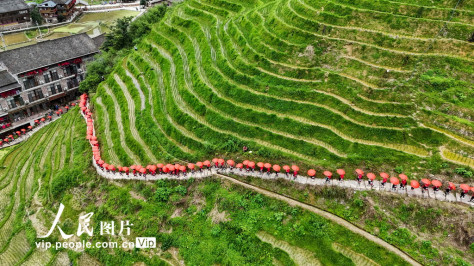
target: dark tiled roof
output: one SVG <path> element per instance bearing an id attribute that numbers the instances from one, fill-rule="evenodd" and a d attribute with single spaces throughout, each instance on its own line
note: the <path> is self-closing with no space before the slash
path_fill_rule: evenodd
<path id="1" fill-rule="evenodd" d="M 4 13 L 9 12 L 23 10 L 27 9 L 30 7 L 22 0 L 0 0 L 0 13 Z"/>
<path id="2" fill-rule="evenodd" d="M 20 87 L 20 85 L 17 81 L 8 71 L 4 70 L 0 70 L 0 92 L 3 92 L 12 89 Z"/>
<path id="3" fill-rule="evenodd" d="M 92 38 L 91 38 L 85 33 L 83 33 L 58 39 L 45 41 L 34 45 L 19 48 L 3 52 L 0 53 L 0 62 L 3 62 L 9 71 L 14 74 L 18 74 L 75 58 L 98 52 L 99 50 Z"/>
<path id="4" fill-rule="evenodd" d="M 106 37 L 105 38 L 105 34 L 101 34 L 95 37 L 93 37 L 94 42 L 99 49 L 105 41 Z"/>

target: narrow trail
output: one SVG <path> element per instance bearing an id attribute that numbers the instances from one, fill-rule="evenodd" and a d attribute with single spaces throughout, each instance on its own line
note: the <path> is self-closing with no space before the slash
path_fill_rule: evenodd
<path id="1" fill-rule="evenodd" d="M 153 102 L 153 98 L 154 98 L 152 89 L 147 80 L 141 76 L 140 79 L 145 85 L 148 91 L 148 102 L 150 106 L 150 111 L 151 117 L 153 121 L 157 126 L 160 131 L 167 139 L 171 141 L 182 151 L 191 154 L 196 152 L 183 145 L 177 141 L 174 141 L 164 130 L 162 126 L 156 119 L 153 106 L 154 106 Z M 177 159 L 179 158 L 174 157 L 172 154 L 168 153 L 164 147 L 162 147 L 163 152 L 164 152 Z M 164 89 L 164 85 L 162 80 L 160 81 L 159 82 L 159 87 Z M 139 69 L 134 63 L 130 61 L 137 69 Z M 173 124 L 173 123 L 169 119 L 167 120 Z M 169 117 L 167 113 L 168 118 Z"/>
<path id="2" fill-rule="evenodd" d="M 333 214 L 318 208 L 314 206 L 297 201 L 289 197 L 267 190 L 258 187 L 238 180 L 225 175 L 217 174 L 217 176 L 223 179 L 252 190 L 256 192 L 275 199 L 283 201 L 287 203 L 291 206 L 297 206 L 314 213 L 340 225 L 349 230 L 364 237 L 369 240 L 377 244 L 401 257 L 406 261 L 413 265 L 421 265 L 404 252 L 396 247 L 373 235 L 356 226 L 345 220 Z"/>
<path id="3" fill-rule="evenodd" d="M 441 158 L 447 161 L 451 162 L 455 164 L 464 165 L 469 167 L 474 168 L 474 159 L 457 154 L 441 146 L 439 149 L 440 154 Z M 455 157 L 457 159 L 455 159 L 451 157 Z M 450 157 L 452 158 L 448 158 L 448 156 Z"/>
<path id="4" fill-rule="evenodd" d="M 127 76 L 131 79 L 133 83 L 139 94 L 141 102 L 140 111 L 143 111 L 145 108 L 145 100 L 146 102 L 145 96 L 138 81 L 137 80 L 130 72 L 127 68 L 124 60 L 124 65 L 123 67 Z"/>
<path id="5" fill-rule="evenodd" d="M 305 47 L 298 43 L 294 43 L 287 40 L 282 39 L 277 35 L 273 32 L 272 33 L 265 22 L 265 18 L 257 9 L 256 14 L 261 17 L 262 23 L 261 25 L 264 30 L 268 33 L 274 38 L 279 40 L 285 43 L 290 46 L 293 46 L 301 48 L 299 49 L 304 49 Z M 413 71 L 407 70 L 402 70 L 394 67 L 376 64 L 371 62 L 369 62 L 359 58 L 350 56 L 346 56 L 346 57 L 367 65 L 372 67 L 379 68 L 392 71 L 404 73 L 410 73 Z M 342 55 L 340 56 L 344 56 L 346 55 Z"/>
<path id="6" fill-rule="evenodd" d="M 334 113 L 355 124 L 366 127 L 379 128 L 389 129 L 394 130 L 404 130 L 403 128 L 382 126 L 372 125 L 366 123 L 360 122 L 348 116 L 342 112 L 326 105 L 307 101 L 299 100 L 289 100 L 285 98 L 267 94 L 255 91 L 247 87 L 250 92 L 268 97 L 274 98 L 290 102 L 294 102 L 307 104 L 326 109 Z M 227 52 L 222 44 L 222 39 L 221 41 L 219 37 L 219 43 L 222 45 L 220 50 L 223 56 L 227 61 L 229 65 L 234 71 L 243 75 L 249 75 L 246 73 L 244 73 L 236 69 L 232 62 L 228 57 L 228 53 Z M 245 60 L 240 48 L 237 48 L 237 45 L 227 32 L 226 27 L 224 27 L 224 30 L 231 40 L 235 50 L 240 56 L 241 60 L 245 62 L 250 65 L 252 64 Z M 381 113 L 374 113 L 360 108 L 356 109 L 351 105 L 348 106 L 353 109 L 367 115 L 371 115 L 376 114 L 376 116 L 394 116 Z M 224 76 L 231 80 L 231 78 L 223 74 L 219 69 L 218 71 Z M 243 84 L 238 86 L 243 87 Z M 230 22 L 229 20 L 226 24 Z M 215 68 L 217 69 L 217 65 Z M 258 55 L 262 56 L 261 54 Z M 217 64 L 217 62 L 214 63 Z"/>
<path id="7" fill-rule="evenodd" d="M 140 136 L 137 129 L 135 125 L 136 121 L 135 106 L 134 100 L 130 94 L 126 85 L 117 74 L 114 74 L 114 78 L 117 83 L 122 90 L 125 97 L 127 101 L 129 113 L 129 119 L 130 129 L 133 137 L 137 140 L 144 150 L 147 156 L 153 161 L 158 161 L 148 146 L 143 140 Z M 144 98 L 142 101 L 143 105 L 144 103 Z"/>
<path id="8" fill-rule="evenodd" d="M 114 94 L 108 86 L 109 85 L 105 84 L 103 86 L 107 94 L 111 97 L 114 104 L 115 114 L 115 120 L 117 124 L 119 134 L 120 142 L 122 143 L 122 147 L 127 154 L 127 155 L 131 157 L 132 160 L 136 162 L 140 162 L 140 160 L 138 156 L 133 152 L 130 149 L 126 143 L 124 130 L 122 120 L 121 114 L 121 110 L 117 100 Z"/>
<path id="9" fill-rule="evenodd" d="M 105 130 L 105 135 L 107 143 L 109 147 L 107 150 L 108 153 L 112 162 L 117 164 L 121 162 L 120 161 L 114 149 L 114 144 L 112 140 L 111 133 L 109 125 L 110 121 L 108 113 L 105 106 L 102 102 L 102 101 L 101 97 L 97 97 L 95 101 L 95 102 L 103 111 L 103 115 Z"/>
<path id="10" fill-rule="evenodd" d="M 292 119 L 299 122 L 314 126 L 325 128 L 331 131 L 340 137 L 346 140 L 372 146 L 378 146 L 396 150 L 410 154 L 425 157 L 429 155 L 429 152 L 421 148 L 409 145 L 400 144 L 380 143 L 378 142 L 354 138 L 347 135 L 342 132 L 334 127 L 323 124 L 317 123 L 300 117 L 289 115 L 284 115 L 278 112 L 273 111 L 268 109 L 259 108 L 252 104 L 252 109 L 271 114 L 273 114 L 281 118 L 287 118 Z M 254 91 L 253 93 L 260 95 L 266 95 L 266 94 Z M 307 102 L 301 101 L 293 101 L 300 103 L 305 103 Z M 218 70 L 217 70 L 220 74 L 224 76 L 224 74 Z M 247 108 L 251 108 L 245 105 L 241 105 Z M 196 43 L 194 46 L 198 47 Z M 244 86 L 243 84 L 238 86 Z M 214 50 L 212 47 L 211 45 L 211 49 Z M 232 83 L 235 85 L 235 83 L 231 82 Z"/>
<path id="11" fill-rule="evenodd" d="M 199 93 L 194 90 L 191 79 L 191 75 L 189 69 L 187 56 L 186 52 L 182 46 L 175 42 L 174 41 L 174 45 L 178 48 L 183 59 L 183 64 L 185 72 L 187 86 L 190 90 L 190 91 L 201 103 L 205 104 L 207 108 L 227 118 L 235 121 L 241 124 L 253 127 L 259 127 L 265 130 L 274 134 L 292 139 L 299 140 L 324 148 L 328 151 L 340 157 L 347 157 L 347 155 L 337 150 L 333 147 L 327 143 L 317 140 L 313 138 L 309 138 L 298 136 L 298 137 L 285 132 L 276 130 L 272 128 L 268 127 L 263 124 L 258 124 L 243 120 L 231 115 L 223 113 L 224 112 L 216 108 L 211 104 L 206 104 L 206 100 L 201 97 Z M 198 72 L 201 79 L 213 92 L 215 94 L 222 98 L 222 94 L 210 83 L 202 69 L 201 58 L 200 56 L 201 54 L 199 45 L 196 40 L 191 38 L 187 34 L 186 36 L 193 42 L 193 46 L 195 50 L 195 57 L 196 63 L 198 67 Z"/>
<path id="12" fill-rule="evenodd" d="M 197 136 L 192 132 L 180 125 L 170 116 L 166 106 L 166 90 L 163 79 L 163 72 L 161 67 L 147 54 L 142 54 L 143 58 L 147 60 L 147 64 L 148 63 L 152 65 L 157 75 L 158 79 L 158 87 L 160 88 L 161 98 L 164 100 L 162 108 L 166 118 L 171 125 L 184 136 L 193 140 L 201 143 L 205 142 L 203 139 Z M 183 146 L 183 149 L 190 149 L 185 146 Z M 147 43 L 149 44 L 153 46 L 153 44 Z M 154 46 L 156 50 L 157 48 Z"/>
<path id="13" fill-rule="evenodd" d="M 305 19 L 309 19 L 318 23 L 325 26 L 343 29 L 360 31 L 379 34 L 395 39 L 419 40 L 428 42 L 434 40 L 433 38 L 427 37 L 421 37 L 417 36 L 405 35 L 401 33 L 396 33 L 388 32 L 380 30 L 363 28 L 359 27 L 349 26 L 343 26 L 331 24 L 308 18 L 303 17 L 300 13 L 295 10 L 295 14 L 300 17 Z M 461 43 L 467 45 L 472 45 L 468 42 L 460 39 L 445 38 L 439 37 L 441 38 L 436 38 L 437 41 L 450 42 L 456 42 Z M 295 0 L 307 9 L 313 12 L 318 12 L 320 11 L 304 2 L 303 0 Z M 352 9 L 360 9 L 338 3 L 336 4 Z M 289 0 L 288 2 L 290 6 L 293 0 Z M 379 12 L 381 11 L 370 10 L 370 12 Z M 444 23 L 449 23 L 449 21 L 441 21 Z M 427 18 L 422 18 L 423 20 L 427 20 Z M 416 19 L 420 19 L 411 17 L 409 18 Z M 394 15 L 390 13 L 386 13 L 386 14 Z M 329 1 L 334 2 L 335 1 Z"/>
<path id="14" fill-rule="evenodd" d="M 269 234 L 263 231 L 256 233 L 256 236 L 263 242 L 269 243 L 274 247 L 282 250 L 286 252 L 294 262 L 296 265 L 300 265 L 302 266 L 307 265 L 318 266 L 323 265 L 319 261 L 315 256 L 313 252 L 296 246 L 290 245 L 287 241 L 280 240 Z"/>
<path id="15" fill-rule="evenodd" d="M 388 66 L 384 66 L 367 61 L 364 60 L 353 56 L 345 55 L 341 55 L 341 57 L 351 60 L 357 61 L 363 64 L 376 68 L 382 69 L 388 71 L 404 73 L 410 73 L 413 71 L 409 70 L 405 70 L 398 68 L 393 68 Z M 398 102 L 394 102 L 395 104 Z"/>
<path id="16" fill-rule="evenodd" d="M 253 142 L 256 140 L 254 139 L 245 137 L 233 131 L 223 130 L 212 125 L 202 117 L 189 110 L 185 106 L 180 108 L 188 115 L 201 124 L 216 132 L 223 134 L 236 136 L 242 140 Z M 161 47 L 156 49 L 162 54 L 162 56 L 170 62 L 171 68 L 171 75 L 172 85 L 171 87 L 175 96 L 175 100 L 181 103 L 177 106 L 183 105 L 183 100 L 179 94 L 178 90 L 176 86 L 176 67 L 172 56 L 166 51 Z M 279 146 L 273 144 L 259 139 L 258 142 L 259 144 L 270 148 L 275 150 L 279 150 L 284 153 L 301 159 L 301 160 L 309 162 L 313 162 L 313 159 L 309 156 L 301 154 L 283 147 Z M 152 44 L 155 48 L 158 47 L 156 44 Z M 187 85 L 191 85 L 189 84 L 186 82 Z M 185 65 L 183 63 L 183 68 Z"/>
<path id="17" fill-rule="evenodd" d="M 455 141 L 468 146 L 473 147 L 474 147 L 474 141 L 464 138 L 458 135 L 452 133 L 446 130 L 444 130 L 435 126 L 431 126 L 423 124 L 420 124 L 421 127 L 424 127 L 440 133 L 454 140 Z"/>
<path id="18" fill-rule="evenodd" d="M 274 134 L 284 136 L 288 138 L 300 140 L 310 143 L 314 145 L 319 146 L 340 157 L 347 157 L 347 154 L 341 152 L 336 149 L 329 144 L 319 140 L 312 138 L 300 137 L 281 131 L 279 131 L 261 124 L 257 124 L 247 121 L 242 120 L 238 118 L 222 113 L 222 111 L 215 108 L 210 104 L 206 106 L 215 112 L 216 112 L 227 118 L 231 119 L 239 123 L 250 126 L 256 127 L 260 127 Z M 192 38 L 188 35 L 182 31 L 193 43 L 194 50 L 196 63 L 198 68 L 198 72 L 201 80 L 205 83 L 207 87 L 211 89 L 213 93 L 219 97 L 236 105 L 245 108 L 251 108 L 251 105 L 246 105 L 238 103 L 226 97 L 216 88 L 211 84 L 204 70 L 202 65 L 201 52 L 200 47 L 196 39 Z M 201 98 L 197 92 L 192 92 L 204 104 L 205 100 Z M 179 49 L 183 51 L 182 57 L 185 52 L 181 46 Z"/>
<path id="19" fill-rule="evenodd" d="M 345 5 L 335 1 L 330 0 L 328 0 L 336 5 L 337 5 L 341 6 L 355 10 L 359 10 L 365 12 L 377 13 L 386 14 L 397 17 L 402 17 L 410 19 L 420 19 L 432 21 L 445 23 L 456 24 L 467 26 L 472 26 L 471 24 L 462 22 L 446 20 L 442 20 L 427 18 L 418 18 L 410 16 L 398 14 L 393 14 L 393 13 L 375 10 L 362 8 L 352 7 L 354 6 Z M 429 8 L 433 8 L 431 5 L 430 7 L 426 7 Z M 468 11 L 466 10 L 462 10 L 461 8 L 461 11 Z"/>
<path id="20" fill-rule="evenodd" d="M 387 48 L 376 45 L 369 43 L 347 39 L 336 37 L 331 37 L 324 35 L 319 34 L 306 30 L 293 26 L 276 15 L 274 15 L 275 20 L 284 25 L 289 29 L 294 32 L 303 32 L 316 37 L 324 39 L 340 41 L 347 43 L 356 43 L 360 45 L 371 47 L 381 50 L 403 55 L 424 56 L 437 56 L 442 57 L 455 58 L 464 61 L 470 62 L 474 62 L 474 59 L 467 58 L 449 55 L 438 53 L 432 53 L 426 54 L 428 53 L 409 52 L 400 50 Z"/>
<path id="21" fill-rule="evenodd" d="M 235 72 L 243 75 L 247 75 L 244 73 L 239 70 L 232 64 L 233 60 L 230 60 L 226 52 L 219 34 L 217 32 L 217 38 L 220 44 L 221 48 L 219 49 L 228 66 Z M 359 111 L 368 115 L 381 116 L 392 116 L 403 117 L 403 115 L 387 113 L 381 113 L 373 112 L 360 108 L 350 105 L 348 106 L 354 109 L 354 110 Z M 227 74 L 222 73 L 218 67 L 214 65 L 214 67 L 222 76 L 227 78 L 228 81 L 253 93 L 259 93 L 256 91 L 254 91 L 243 84 L 239 84 L 233 81 L 231 76 L 230 78 Z M 219 18 L 214 14 L 200 9 L 198 10 L 192 7 L 187 7 L 200 12 L 202 12 L 214 17 L 217 21 L 216 30 L 220 27 Z M 301 100 L 296 102 L 304 103 L 320 107 L 323 107 L 332 111 L 334 109 L 325 105 L 315 103 Z M 260 95 L 264 95 L 270 97 L 282 100 L 287 100 L 289 99 L 279 97 L 275 95 L 271 95 L 260 93 Z M 232 43 L 237 53 L 241 55 L 242 60 L 244 60 L 241 53 L 239 49 L 237 49 L 236 45 L 232 38 L 229 37 L 233 43 Z M 270 60 L 272 62 L 294 68 L 299 68 L 299 66 L 291 65 L 279 62 L 275 62 Z M 380 103 L 393 104 L 400 104 L 397 102 L 382 102 Z M 311 67 L 300 67 L 306 69 L 315 69 Z M 187 17 L 192 17 L 194 16 L 188 15 L 184 15 Z M 226 22 L 226 27 L 230 21 L 230 20 Z M 375 102 L 367 98 L 365 98 L 369 101 Z M 364 124 L 364 126 L 369 126 L 371 125 Z M 253 49 L 252 46 L 248 48 Z M 353 122 L 355 120 L 349 119 Z M 279 38 L 278 36 L 274 38 Z M 337 72 L 333 74 L 338 74 Z M 255 53 L 262 55 L 256 52 Z"/>

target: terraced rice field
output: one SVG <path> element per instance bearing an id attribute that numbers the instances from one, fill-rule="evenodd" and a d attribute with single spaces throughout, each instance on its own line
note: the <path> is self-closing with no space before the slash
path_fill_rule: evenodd
<path id="1" fill-rule="evenodd" d="M 26 141 L 5 150 L 7 154 L 1 154 L 0 163 L 5 167 L 0 169 L 0 187 L 1 191 L 0 202 L 2 206 L 0 210 L 0 260 L 2 265 L 14 265 L 21 263 L 28 265 L 44 265 L 55 260 L 55 256 L 48 250 L 36 249 L 34 243 L 36 236 L 35 229 L 40 225 L 30 222 L 28 216 L 35 215 L 38 210 L 43 208 L 42 204 L 43 200 L 50 200 L 52 178 L 66 168 L 77 166 L 83 160 L 84 152 L 88 152 L 86 144 L 82 141 L 85 127 L 81 122 L 76 108 L 72 110 L 73 114 L 68 114 L 62 119 L 47 126 L 33 135 Z M 40 219 L 42 227 L 46 221 Z"/>
<path id="2" fill-rule="evenodd" d="M 474 45 L 468 41 L 474 29 L 472 5 L 466 2 L 446 1 L 441 5 L 422 4 L 417 1 L 359 1 L 355 3 L 343 0 L 279 0 L 273 1 L 191 0 L 175 6 L 113 73 L 98 89 L 92 103 L 98 110 L 96 120 L 108 123 L 105 127 L 99 124 L 98 133 L 101 144 L 114 150 L 104 154 L 106 161 L 119 165 L 144 164 L 173 160 L 195 160 L 210 155 L 223 154 L 237 157 L 243 146 L 248 146 L 256 157 L 324 166 L 359 165 L 370 160 L 373 165 L 383 165 L 426 168 L 429 161 L 441 157 L 452 163 L 474 167 L 473 126 L 474 109 L 442 100 L 430 89 L 438 84 L 433 79 L 443 80 L 452 77 L 472 95 Z M 428 69 L 436 69 L 435 77 Z M 450 115 L 442 114 L 441 108 Z"/>

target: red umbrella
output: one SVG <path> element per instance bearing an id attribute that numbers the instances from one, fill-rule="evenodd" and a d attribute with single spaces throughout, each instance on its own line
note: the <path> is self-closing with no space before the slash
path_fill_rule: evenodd
<path id="1" fill-rule="evenodd" d="M 120 172 L 124 171 L 122 170 L 124 169 L 120 166 L 116 168 L 118 169 L 117 170 Z"/>
<path id="2" fill-rule="evenodd" d="M 139 172 L 142 174 L 146 174 L 147 170 L 147 169 L 142 167 L 142 168 L 139 169 Z"/>
<path id="3" fill-rule="evenodd" d="M 97 139 L 97 137 L 95 136 L 91 136 L 91 140 L 96 141 Z"/>
<path id="4" fill-rule="evenodd" d="M 101 166 L 105 163 L 103 160 L 100 160 L 96 163 Z"/>
<path id="5" fill-rule="evenodd" d="M 94 146 L 98 144 L 98 141 L 90 141 L 91 145 L 95 145 Z"/>
<path id="6" fill-rule="evenodd" d="M 124 167 L 122 168 L 125 173 L 129 173 L 129 168 L 128 167 Z"/>
<path id="7" fill-rule="evenodd" d="M 210 161 L 207 160 L 202 163 L 207 167 L 210 167 Z"/>
<path id="8" fill-rule="evenodd" d="M 267 170 L 269 173 L 271 170 L 272 166 L 273 165 L 269 163 L 265 163 L 264 166 Z"/>
<path id="9" fill-rule="evenodd" d="M 466 184 L 461 184 L 459 187 L 463 190 L 470 190 L 470 186 Z"/>
<path id="10" fill-rule="evenodd" d="M 375 181 L 376 175 L 374 173 L 367 173 L 367 178 L 373 181 L 374 179 Z"/>
<path id="11" fill-rule="evenodd" d="M 389 176 L 387 173 L 383 172 L 379 174 L 381 175 L 380 176 L 383 178 L 387 178 L 388 180 Z"/>
<path id="12" fill-rule="evenodd" d="M 345 173 L 345 170 L 341 169 L 337 169 L 336 171 L 338 175 L 341 175 L 339 176 L 344 177 Z"/>
<path id="13" fill-rule="evenodd" d="M 225 160 L 223 159 L 218 159 L 218 164 L 221 166 L 223 166 L 225 162 Z"/>
<path id="14" fill-rule="evenodd" d="M 255 162 L 251 161 L 248 163 L 248 166 L 253 169 L 255 168 Z"/>
<path id="15" fill-rule="evenodd" d="M 273 164 L 273 170 L 278 173 L 279 171 L 280 173 L 281 167 L 280 166 L 275 164 L 274 166 Z"/>
<path id="16" fill-rule="evenodd" d="M 290 166 L 286 165 L 284 165 L 283 168 L 287 173 L 290 171 Z"/>
<path id="17" fill-rule="evenodd" d="M 474 192 L 474 187 L 469 188 L 472 189 L 470 190 Z"/>
<path id="18" fill-rule="evenodd" d="M 402 180 L 406 180 L 409 178 L 404 174 L 399 174 L 400 179 Z"/>
<path id="19" fill-rule="evenodd" d="M 419 188 L 420 186 L 419 182 L 415 180 L 411 180 L 410 185 L 412 188 Z"/>
<path id="20" fill-rule="evenodd" d="M 170 172 L 172 172 L 176 169 L 175 168 L 174 166 L 170 164 L 170 165 L 167 166 Z"/>
<path id="21" fill-rule="evenodd" d="M 316 171 L 313 169 L 309 169 L 307 173 L 309 175 L 307 176 L 314 177 L 316 175 Z"/>
<path id="22" fill-rule="evenodd" d="M 181 172 L 185 173 L 186 171 L 186 166 L 182 165 L 184 166 L 180 166 L 179 169 Z"/>
<path id="23" fill-rule="evenodd" d="M 243 164 L 242 163 L 238 163 L 236 166 L 236 168 L 242 169 L 243 168 Z"/>
<path id="24" fill-rule="evenodd" d="M 293 171 L 299 171 L 299 167 L 296 165 L 292 165 L 291 168 Z"/>
<path id="25" fill-rule="evenodd" d="M 243 163 L 244 166 L 247 166 L 249 162 L 249 160 L 244 160 Z"/>
<path id="26" fill-rule="evenodd" d="M 167 167 L 169 166 L 164 166 L 163 168 L 163 172 L 166 173 L 170 172 L 169 168 Z"/>
<path id="27" fill-rule="evenodd" d="M 22 132 L 26 132 L 26 129 L 22 128 L 24 129 L 21 129 Z"/>
<path id="28" fill-rule="evenodd" d="M 31 126 L 26 127 L 29 129 L 30 129 L 34 128 Z"/>
<path id="29" fill-rule="evenodd" d="M 161 169 L 165 166 L 161 163 L 160 163 L 156 165 L 158 166 L 157 167 L 160 169 Z"/>
<path id="30" fill-rule="evenodd" d="M 17 136 L 18 135 L 21 135 L 21 132 L 20 131 L 16 131 Z"/>
<path id="31" fill-rule="evenodd" d="M 109 165 L 108 168 L 108 170 L 113 171 L 115 171 L 115 166 L 113 165 Z"/>
<path id="32" fill-rule="evenodd" d="M 155 165 L 150 165 L 149 169 L 152 173 L 156 172 L 157 168 L 157 166 Z"/>
<path id="33" fill-rule="evenodd" d="M 227 164 L 232 167 L 234 166 L 235 162 L 232 160 L 227 160 Z"/>
<path id="34" fill-rule="evenodd" d="M 400 182 L 400 180 L 396 177 L 391 177 L 390 179 L 390 183 L 392 183 L 394 185 L 398 185 Z"/>
<path id="35" fill-rule="evenodd" d="M 258 162 L 257 165 L 261 170 L 263 169 L 264 165 L 264 163 L 262 162 Z"/>
<path id="36" fill-rule="evenodd" d="M 327 177 L 329 178 L 332 177 L 332 173 L 329 171 L 324 171 L 323 174 Z"/>
<path id="37" fill-rule="evenodd" d="M 428 186 L 432 183 L 431 182 L 430 180 L 425 178 L 426 179 L 421 179 L 421 181 L 424 185 Z"/>
<path id="38" fill-rule="evenodd" d="M 455 184 L 451 182 L 448 182 L 449 186 L 449 187 L 451 190 L 455 190 L 456 188 Z"/>
<path id="39" fill-rule="evenodd" d="M 216 158 L 213 158 L 212 161 L 217 168 L 218 165 L 218 160 L 220 159 Z"/>
<path id="40" fill-rule="evenodd" d="M 189 169 L 194 170 L 195 169 L 195 165 L 191 163 L 188 163 L 187 166 Z"/>
<path id="41" fill-rule="evenodd" d="M 364 172 L 360 169 L 356 169 L 355 172 L 359 175 L 364 175 Z"/>
<path id="42" fill-rule="evenodd" d="M 105 162 L 102 166 L 103 168 L 108 169 L 108 166 L 110 166 L 106 163 Z"/>
<path id="43" fill-rule="evenodd" d="M 201 162 L 197 162 L 196 165 L 197 166 L 200 168 L 202 168 L 204 164 Z"/>
<path id="44" fill-rule="evenodd" d="M 432 183 L 433 186 L 436 187 L 441 187 L 442 185 L 442 183 L 438 180 L 433 180 Z"/>

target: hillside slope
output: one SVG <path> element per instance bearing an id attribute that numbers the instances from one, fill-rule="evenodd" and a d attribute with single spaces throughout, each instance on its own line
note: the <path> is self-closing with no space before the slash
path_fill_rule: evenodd
<path id="1" fill-rule="evenodd" d="M 468 2 L 446 1 L 434 6 L 424 6 L 417 1 L 394 1 L 294 0 L 265 1 L 193 0 L 174 6 L 160 24 L 156 24 L 148 35 L 97 90 L 92 102 L 97 115 L 99 141 L 107 152 L 102 156 L 109 162 L 120 165 L 156 163 L 161 160 L 168 161 L 197 160 L 209 155 L 224 154 L 238 159 L 244 146 L 249 146 L 253 157 L 282 162 L 293 162 L 320 167 L 365 166 L 390 168 L 401 167 L 408 172 L 424 173 L 429 169 L 440 169 L 443 160 L 467 167 L 474 167 L 473 80 L 474 45 L 468 41 L 474 29 L 472 8 Z"/>

